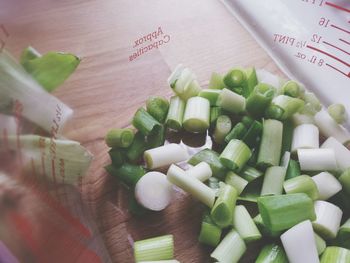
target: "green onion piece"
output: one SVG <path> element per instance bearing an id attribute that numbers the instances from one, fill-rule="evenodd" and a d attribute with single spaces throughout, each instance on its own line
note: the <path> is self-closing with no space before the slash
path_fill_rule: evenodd
<path id="1" fill-rule="evenodd" d="M 336 237 L 340 226 L 341 220 L 343 213 L 341 209 L 337 206 L 333 204 L 326 201 L 315 201 L 314 206 L 316 215 L 316 219 L 312 223 L 314 230 L 322 237 L 326 239 L 332 239 Z"/>
<path id="2" fill-rule="evenodd" d="M 215 72 L 213 72 L 210 79 L 209 84 L 209 89 L 218 89 L 220 90 L 226 88 L 226 86 L 223 81 L 223 76 Z"/>
<path id="3" fill-rule="evenodd" d="M 286 174 L 286 169 L 285 167 L 277 166 L 274 166 L 267 168 L 266 172 L 265 172 L 263 184 L 261 192 L 261 195 L 281 195 L 283 191 L 283 184 Z"/>
<path id="4" fill-rule="evenodd" d="M 260 252 L 258 257 L 255 262 L 256 263 L 287 263 L 289 262 L 285 253 L 284 249 L 280 245 L 274 244 L 267 244 L 269 245 L 265 245 Z"/>
<path id="5" fill-rule="evenodd" d="M 317 251 L 319 256 L 320 255 L 324 252 L 324 251 L 326 248 L 326 244 L 325 240 L 321 238 L 318 234 L 314 233 L 316 245 Z"/>
<path id="6" fill-rule="evenodd" d="M 182 64 L 178 64 L 174 70 L 172 72 L 167 81 L 169 85 L 172 89 L 175 89 L 176 84 L 185 68 L 184 67 Z"/>
<path id="7" fill-rule="evenodd" d="M 327 247 L 322 255 L 320 263 L 346 263 L 350 262 L 350 250 L 344 248 L 332 246 L 331 247 Z"/>
<path id="8" fill-rule="evenodd" d="M 314 93 L 310 92 L 305 92 L 304 96 L 305 105 L 298 111 L 302 114 L 305 114 L 313 116 L 322 109 L 322 105 L 319 100 Z"/>
<path id="9" fill-rule="evenodd" d="M 177 131 L 182 129 L 182 125 L 184 112 L 186 103 L 181 98 L 177 96 L 174 96 L 170 98 L 170 104 L 167 117 L 166 120 L 166 126 L 169 128 Z"/>
<path id="10" fill-rule="evenodd" d="M 274 237 L 278 237 L 280 236 L 282 232 L 280 231 L 270 231 L 264 224 L 262 218 L 260 214 L 257 215 L 257 216 L 253 218 L 253 220 L 256 225 L 263 235 L 263 236 Z"/>
<path id="11" fill-rule="evenodd" d="M 257 77 L 256 75 L 256 71 L 254 67 L 251 67 L 246 69 L 247 83 L 246 89 L 243 90 L 243 96 L 247 98 L 250 95 L 254 88 L 258 83 Z"/>
<path id="12" fill-rule="evenodd" d="M 220 183 L 221 183 L 219 179 L 215 177 L 210 177 L 208 180 L 208 186 L 215 191 L 216 195 L 217 197 L 219 192 L 220 187 Z"/>
<path id="13" fill-rule="evenodd" d="M 243 240 L 237 232 L 233 229 L 224 237 L 224 238 L 217 247 L 211 254 L 212 258 L 219 262 L 238 262 L 245 252 L 247 248 Z"/>
<path id="14" fill-rule="evenodd" d="M 240 173 L 240 175 L 241 177 L 249 182 L 250 182 L 262 176 L 264 173 L 260 171 L 253 167 L 246 165 Z"/>
<path id="15" fill-rule="evenodd" d="M 221 91 L 222 90 L 216 89 L 202 89 L 198 95 L 200 97 L 206 98 L 210 103 L 211 106 L 217 106 L 217 100 Z"/>
<path id="16" fill-rule="evenodd" d="M 252 155 L 250 159 L 248 160 L 247 164 L 251 166 L 256 166 L 258 155 L 258 148 L 252 148 L 251 151 L 252 151 Z"/>
<path id="17" fill-rule="evenodd" d="M 263 124 L 263 128 L 262 139 L 260 145 L 257 163 L 260 167 L 278 166 L 280 162 L 282 143 L 283 130 L 283 126 L 282 122 L 276 120 L 268 119 L 269 120 L 264 120 Z"/>
<path id="18" fill-rule="evenodd" d="M 226 115 L 222 115 L 217 118 L 216 124 L 213 135 L 214 141 L 219 144 L 223 144 L 225 142 L 225 138 L 230 131 L 232 127 L 232 123 L 230 118 Z"/>
<path id="19" fill-rule="evenodd" d="M 350 193 L 350 168 L 349 168 L 345 170 L 344 171 L 339 178 L 338 178 L 344 189 L 349 195 Z"/>
<path id="20" fill-rule="evenodd" d="M 258 207 L 265 226 L 271 231 L 278 231 L 287 229 L 303 221 L 308 219 L 312 221 L 316 219 L 316 216 L 314 208 L 312 199 L 307 196 L 308 195 L 301 193 L 296 194 L 279 195 L 269 196 L 258 197 Z"/>
<path id="21" fill-rule="evenodd" d="M 144 152 L 145 151 L 149 148 L 148 147 L 145 136 L 140 132 L 138 131 L 135 135 L 132 143 L 128 149 L 126 155 L 129 161 L 130 160 L 132 162 L 137 162 L 142 156 Z"/>
<path id="22" fill-rule="evenodd" d="M 132 144 L 134 138 L 134 134 L 132 130 L 128 128 L 124 128 L 126 129 L 110 129 L 107 134 L 105 138 L 105 140 L 106 144 L 110 147 L 117 148 L 117 147 L 126 148 Z"/>
<path id="23" fill-rule="evenodd" d="M 233 227 L 234 227 L 245 242 L 249 242 L 261 239 L 262 235 L 261 234 L 247 210 L 243 205 L 239 205 L 235 207 L 233 215 Z"/>
<path id="24" fill-rule="evenodd" d="M 168 112 L 169 108 L 169 103 L 165 98 L 157 96 L 154 96 L 147 99 L 146 104 L 146 108 L 148 113 L 158 121 L 158 122 L 163 123 L 165 122 Z"/>
<path id="25" fill-rule="evenodd" d="M 244 111 L 246 107 L 246 99 L 242 96 L 228 89 L 224 88 L 221 92 L 218 98 L 217 104 L 222 108 L 227 111 L 231 113 L 239 113 Z"/>
<path id="26" fill-rule="evenodd" d="M 262 124 L 259 122 L 254 120 L 254 121 L 244 136 L 243 135 L 242 141 L 243 141 L 250 147 L 258 146 L 257 145 L 259 140 L 261 136 L 262 130 Z"/>
<path id="27" fill-rule="evenodd" d="M 149 135 L 155 128 L 155 127 L 159 127 L 161 124 L 156 120 L 143 108 L 139 108 L 135 114 L 132 121 L 133 126 L 136 128 L 145 136 Z"/>
<path id="28" fill-rule="evenodd" d="M 243 137 L 247 132 L 248 131 L 245 125 L 242 122 L 238 122 L 227 135 L 225 138 L 225 142 L 228 143 L 233 139 L 242 139 Z"/>
<path id="29" fill-rule="evenodd" d="M 202 221 L 200 233 L 198 238 L 199 242 L 214 247 L 218 245 L 220 241 L 222 231 L 221 228 L 216 225 L 212 220 L 209 215 L 210 214 L 205 214 L 203 219 Z"/>
<path id="30" fill-rule="evenodd" d="M 329 114 L 338 124 L 342 124 L 347 121 L 347 117 L 348 118 L 345 106 L 342 104 L 331 104 L 327 109 Z"/>
<path id="31" fill-rule="evenodd" d="M 313 124 L 303 124 L 296 127 L 295 128 L 293 132 L 292 149 L 291 149 L 294 154 L 298 149 L 319 148 L 319 132 L 318 127 Z"/>
<path id="32" fill-rule="evenodd" d="M 247 78 L 246 73 L 242 70 L 237 68 L 231 70 L 225 75 L 223 80 L 226 86 L 231 90 L 238 94 L 243 95 L 244 90 L 247 88 Z M 247 93 L 246 90 L 245 93 Z"/>
<path id="33" fill-rule="evenodd" d="M 253 124 L 254 120 L 254 119 L 246 115 L 242 117 L 241 122 L 242 123 L 244 124 L 246 128 L 248 128 Z"/>
<path id="34" fill-rule="evenodd" d="M 283 90 L 283 94 L 292 97 L 297 98 L 301 96 L 302 91 L 298 83 L 295 81 L 289 80 L 291 81 L 288 81 L 283 85 L 281 89 Z"/>
<path id="35" fill-rule="evenodd" d="M 283 120 L 283 118 L 284 110 L 279 106 L 272 104 L 265 110 L 265 118 L 271 119 L 282 120 Z"/>
<path id="36" fill-rule="evenodd" d="M 158 127 L 156 127 L 152 133 L 148 136 L 147 137 L 147 149 L 154 148 L 164 145 L 165 139 L 165 129 L 163 125 Z"/>
<path id="37" fill-rule="evenodd" d="M 251 156 L 251 152 L 248 146 L 243 142 L 239 140 L 234 139 L 229 142 L 229 143 L 225 148 L 221 154 L 220 156 L 220 160 L 222 164 L 226 167 L 231 170 L 241 170 L 243 166 L 244 166 Z"/>
<path id="38" fill-rule="evenodd" d="M 215 202 L 210 214 L 212 219 L 216 224 L 222 228 L 232 225 L 233 211 L 234 211 L 237 198 L 238 195 L 237 190 L 230 185 L 225 184 L 220 187 L 218 199 Z"/>
<path id="39" fill-rule="evenodd" d="M 335 156 L 335 153 L 333 149 L 325 148 L 324 149 L 320 148 L 321 149 L 298 149 L 297 152 L 298 158 L 300 165 L 300 167 L 302 171 L 336 171 L 338 168 Z"/>
<path id="40" fill-rule="evenodd" d="M 314 116 L 312 115 L 303 114 L 299 113 L 294 113 L 290 119 L 295 127 L 302 124 L 315 124 Z"/>
<path id="41" fill-rule="evenodd" d="M 247 186 L 248 182 L 248 181 L 239 176 L 233 172 L 231 171 L 229 171 L 226 176 L 225 181 L 226 184 L 230 185 L 236 189 L 239 196 L 243 191 L 246 186 Z"/>
<path id="42" fill-rule="evenodd" d="M 223 111 L 221 107 L 211 107 L 210 110 L 210 125 L 211 127 L 215 126 L 217 119 L 220 115 L 223 115 Z"/>
<path id="43" fill-rule="evenodd" d="M 108 152 L 111 159 L 112 163 L 114 167 L 120 167 L 126 160 L 126 149 L 120 148 L 113 148 Z"/>
<path id="44" fill-rule="evenodd" d="M 287 194 L 300 193 L 304 193 L 308 195 L 312 200 L 317 200 L 319 197 L 319 192 L 316 184 L 309 175 L 302 175 L 289 179 L 283 183 L 283 187 L 285 191 Z"/>
<path id="45" fill-rule="evenodd" d="M 267 107 L 268 107 L 272 100 L 274 96 L 276 91 L 275 90 L 272 86 L 264 83 L 259 83 L 259 84 L 255 86 L 255 87 L 247 99 L 247 103 L 246 107 L 247 111 L 256 117 L 262 117 Z"/>
<path id="46" fill-rule="evenodd" d="M 337 244 L 338 244 L 342 247 L 349 249 L 350 249 L 350 218 L 348 218 L 348 219 L 339 229 L 337 237 Z"/>
<path id="47" fill-rule="evenodd" d="M 134 242 L 134 256 L 136 262 L 146 261 L 167 260 L 174 258 L 174 244 L 173 235 L 165 235 L 163 236 L 156 237 L 138 241 Z"/>
<path id="48" fill-rule="evenodd" d="M 292 159 L 290 159 L 287 170 L 286 177 L 285 179 L 287 180 L 301 175 L 301 172 L 299 162 Z"/>
<path id="49" fill-rule="evenodd" d="M 259 178 L 261 179 L 258 179 L 248 183 L 244 190 L 238 198 L 238 200 L 240 200 L 250 202 L 257 203 L 257 200 L 260 195 L 262 186 L 263 178 Z"/>
<path id="50" fill-rule="evenodd" d="M 117 168 L 112 165 L 106 165 L 105 169 L 109 174 L 116 177 L 120 180 L 125 184 L 132 187 L 135 186 L 138 181 L 145 173 L 145 169 L 141 166 L 124 163 L 123 165 L 118 168 Z"/>
<path id="51" fill-rule="evenodd" d="M 207 181 L 212 175 L 212 172 L 210 166 L 206 162 L 202 162 L 194 166 L 187 170 L 186 169 L 186 174 L 189 176 L 191 176 L 203 182 Z"/>
<path id="52" fill-rule="evenodd" d="M 342 144 L 336 139 L 333 137 L 329 137 L 321 146 L 321 148 L 329 148 L 334 150 L 335 155 L 339 170 L 344 170 L 348 168 L 350 168 L 350 148 Z"/>
<path id="53" fill-rule="evenodd" d="M 204 162 L 208 163 L 212 171 L 213 175 L 214 176 L 220 179 L 224 179 L 226 175 L 227 171 L 227 168 L 220 162 L 219 155 L 218 153 L 212 150 L 209 149 L 205 149 L 201 151 L 192 156 L 188 163 L 195 166 L 201 162 Z"/>
<path id="54" fill-rule="evenodd" d="M 284 155 L 284 153 L 288 151 L 289 152 L 291 151 L 291 147 L 293 138 L 293 134 L 294 128 L 293 123 L 291 120 L 287 120 L 283 122 L 283 126 L 282 141 L 282 147 L 281 154 Z"/>
<path id="55" fill-rule="evenodd" d="M 200 132 L 200 133 L 204 132 L 209 128 L 210 110 L 210 105 L 208 100 L 204 98 L 200 97 L 192 97 L 187 101 L 183 120 L 183 126 L 187 131 L 192 132 Z"/>
<path id="56" fill-rule="evenodd" d="M 197 179 L 193 177 L 189 176 L 180 168 L 176 165 L 172 164 L 168 170 L 167 175 L 169 181 L 192 195 L 197 199 L 206 205 L 210 208 L 212 208 L 214 204 L 215 198 L 215 192 L 210 188 L 206 185 Z"/>
<path id="57" fill-rule="evenodd" d="M 322 172 L 318 174 L 313 176 L 312 179 L 315 183 L 317 187 L 319 194 L 319 199 L 322 200 L 326 200 L 338 193 L 338 192 L 342 190 L 342 186 L 340 182 L 336 179 L 336 177 L 331 174 L 327 172 Z"/>
<path id="58" fill-rule="evenodd" d="M 297 98 L 290 97 L 285 95 L 279 95 L 272 100 L 272 105 L 275 105 L 279 107 L 284 110 L 282 117 L 283 121 L 284 120 L 290 117 L 295 113 L 299 111 L 304 105 L 306 103 L 302 100 Z"/>

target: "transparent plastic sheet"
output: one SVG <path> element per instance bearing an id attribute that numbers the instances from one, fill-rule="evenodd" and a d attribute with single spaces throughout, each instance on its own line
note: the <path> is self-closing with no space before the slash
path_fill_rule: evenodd
<path id="1" fill-rule="evenodd" d="M 12 263 L 21 262 L 112 262 L 103 242 L 89 207 L 82 197 L 82 192 L 85 185 L 82 179 L 88 168 L 92 159 L 92 155 L 76 142 L 63 138 L 61 132 L 65 122 L 69 119 L 73 112 L 70 108 L 53 96 L 47 93 L 27 74 L 10 54 L 4 50 L 0 55 L 0 69 L 2 76 L 0 83 L 0 104 L 3 108 L 0 117 L 0 262 Z M 39 98 L 45 103 L 39 103 Z"/>

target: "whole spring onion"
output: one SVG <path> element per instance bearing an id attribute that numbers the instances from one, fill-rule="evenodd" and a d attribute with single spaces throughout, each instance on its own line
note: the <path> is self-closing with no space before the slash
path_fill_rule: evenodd
<path id="1" fill-rule="evenodd" d="M 244 111 L 246 107 L 246 101 L 244 97 L 228 89 L 224 88 L 221 92 L 218 98 L 217 103 L 218 106 L 231 113 L 239 113 Z"/>
<path id="2" fill-rule="evenodd" d="M 135 114 L 132 121 L 133 126 L 137 129 L 145 136 L 149 135 L 157 127 L 161 126 L 161 124 L 156 120 L 143 108 L 139 108 Z"/>
<path id="3" fill-rule="evenodd" d="M 283 183 L 283 187 L 284 189 L 287 194 L 300 193 L 304 193 L 308 195 L 312 200 L 317 200 L 319 197 L 319 192 L 316 183 L 312 180 L 310 176 L 306 175 L 301 175 L 287 180 Z"/>
<path id="4" fill-rule="evenodd" d="M 193 132 L 197 132 L 201 133 L 206 131 L 209 127 L 210 115 L 210 104 L 208 100 L 204 98 L 200 97 L 191 97 L 191 98 L 187 100 L 186 106 L 183 119 L 183 127 L 188 131 Z"/>
<path id="5" fill-rule="evenodd" d="M 339 124 L 343 124 L 347 119 L 348 118 L 346 110 L 343 104 L 331 104 L 327 109 L 330 116 Z"/>
<path id="6" fill-rule="evenodd" d="M 320 263 L 343 263 L 350 262 L 350 250 L 344 248 L 332 246 L 331 247 L 327 247 L 321 257 L 321 259 Z"/>
<path id="7" fill-rule="evenodd" d="M 243 166 L 244 166 L 251 156 L 251 152 L 248 146 L 243 142 L 239 140 L 234 139 L 229 142 L 229 143 L 225 148 L 222 153 L 221 152 L 220 159 L 221 163 L 229 169 L 234 171 L 237 170 L 237 171 L 241 170 Z"/>
<path id="8" fill-rule="evenodd" d="M 231 119 L 226 115 L 222 115 L 217 118 L 217 119 L 213 135 L 214 141 L 219 144 L 223 144 L 225 142 L 225 138 L 230 131 L 231 131 L 232 125 Z"/>
<path id="9" fill-rule="evenodd" d="M 184 114 L 186 104 L 184 100 L 177 96 L 174 96 L 170 98 L 170 103 L 168 113 L 166 119 L 166 125 L 167 127 L 177 131 L 182 129 L 183 116 Z"/>
<path id="10" fill-rule="evenodd" d="M 243 205 L 239 205 L 235 207 L 233 214 L 233 226 L 234 228 L 239 234 L 243 239 L 246 243 L 253 241 L 261 239 L 262 236 L 246 208 Z"/>
<path id="11" fill-rule="evenodd" d="M 174 241 L 172 235 L 165 235 L 137 241 L 134 244 L 134 256 L 136 262 L 148 261 L 165 260 L 171 260 L 174 256 Z"/>
<path id="12" fill-rule="evenodd" d="M 263 116 L 264 112 L 271 102 L 275 94 L 275 89 L 270 85 L 262 83 L 257 84 L 255 87 L 248 97 L 246 103 L 246 108 L 248 112 L 254 116 L 259 117 Z"/>
<path id="13" fill-rule="evenodd" d="M 106 144 L 110 147 L 117 147 L 126 148 L 132 144 L 134 138 L 134 134 L 132 130 L 128 128 L 124 128 L 126 129 L 113 129 L 109 130 L 105 138 Z"/>
<path id="14" fill-rule="evenodd" d="M 310 178 L 315 182 L 319 193 L 319 199 L 322 200 L 326 200 L 338 193 L 338 192 L 342 190 L 342 186 L 340 183 L 331 173 L 327 172 L 322 172 Z"/>
<path id="15" fill-rule="evenodd" d="M 221 228 L 216 225 L 211 218 L 209 214 L 205 214 L 202 221 L 200 233 L 198 238 L 199 242 L 214 247 L 218 245 L 220 241 L 222 231 Z"/>
<path id="16" fill-rule="evenodd" d="M 255 262 L 256 263 L 288 263 L 288 260 L 286 254 L 284 250 L 280 245 L 274 244 L 267 244 L 269 245 L 265 245 L 260 252 L 258 257 Z"/>
<path id="17" fill-rule="evenodd" d="M 169 103 L 165 98 L 157 96 L 153 96 L 148 99 L 147 98 L 146 105 L 147 112 L 159 122 L 162 123 L 164 123 L 168 113 L 169 107 Z"/>

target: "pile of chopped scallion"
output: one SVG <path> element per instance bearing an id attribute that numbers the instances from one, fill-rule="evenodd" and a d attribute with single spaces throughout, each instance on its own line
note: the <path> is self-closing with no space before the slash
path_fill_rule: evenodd
<path id="1" fill-rule="evenodd" d="M 283 262 L 300 263 L 350 263 L 350 220 L 349 216 L 350 180 L 350 152 L 347 147 L 350 141 L 350 134 L 342 125 L 347 119 L 345 107 L 336 103 L 324 109 L 314 94 L 305 90 L 301 84 L 292 80 L 284 80 L 264 70 L 233 68 L 224 76 L 213 72 L 207 89 L 202 89 L 191 69 L 178 65 L 167 81 L 175 94 L 169 101 L 161 97 L 152 97 L 147 100 L 145 108 L 139 108 L 133 117 L 132 124 L 137 131 L 127 128 L 110 130 L 105 137 L 112 163 L 105 168 L 112 175 L 116 177 L 135 193 L 130 210 L 139 215 L 145 210 L 158 211 L 165 209 L 173 200 L 174 186 L 182 189 L 203 204 L 203 219 L 197 241 L 213 248 L 211 255 L 213 262 L 239 262 L 250 244 L 263 239 L 265 244 L 254 262 L 263 263 Z M 135 262 L 178 262 L 174 257 L 174 241 L 172 235 L 165 235 L 134 242 Z M 181 144 L 164 142 L 166 130 L 180 131 L 184 130 L 191 133 L 208 133 L 214 140 L 217 151 L 207 148 L 193 155 Z M 176 164 L 187 161 L 189 169 L 185 170 Z M 255 205 L 255 210 L 247 209 L 247 201 Z"/>

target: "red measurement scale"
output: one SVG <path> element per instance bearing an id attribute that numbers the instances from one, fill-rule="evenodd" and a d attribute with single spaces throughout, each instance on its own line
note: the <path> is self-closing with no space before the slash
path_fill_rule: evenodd
<path id="1" fill-rule="evenodd" d="M 310 90 L 316 93 L 325 105 L 337 102 L 345 105 L 350 114 L 350 1 L 346 0 L 266 0 L 262 1 L 248 0 L 223 0 L 223 2 L 257 41 L 269 54 L 288 77 L 299 80 Z M 350 127 L 349 121 L 346 126 Z"/>

